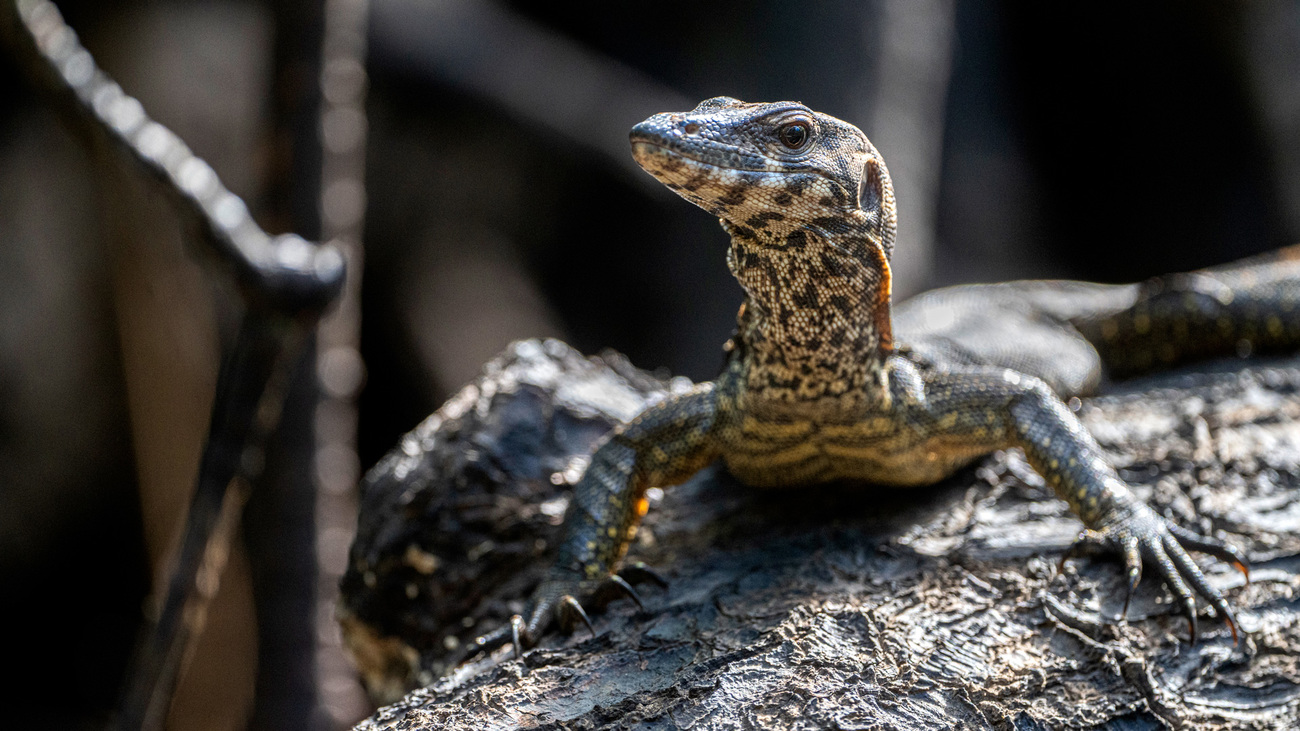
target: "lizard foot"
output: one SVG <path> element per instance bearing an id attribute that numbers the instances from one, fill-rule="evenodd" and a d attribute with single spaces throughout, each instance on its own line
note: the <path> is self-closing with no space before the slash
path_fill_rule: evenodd
<path id="1" fill-rule="evenodd" d="M 1120 517 L 1106 523 L 1098 530 L 1085 530 L 1063 559 L 1105 548 L 1119 551 L 1123 557 L 1128 579 L 1127 591 L 1121 617 L 1126 616 L 1132 594 L 1141 580 L 1144 561 L 1155 567 L 1183 608 L 1183 614 L 1188 619 L 1190 640 L 1194 645 L 1197 641 L 1196 594 L 1204 598 L 1230 629 L 1235 646 L 1240 636 L 1235 616 L 1223 595 L 1211 585 L 1188 553 L 1188 549 L 1206 553 L 1231 564 L 1250 580 L 1246 559 L 1240 550 L 1223 541 L 1199 534 L 1170 522 L 1145 505 L 1137 504 L 1124 511 Z"/>
<path id="2" fill-rule="evenodd" d="M 571 632 L 580 620 L 595 637 L 594 628 L 589 617 L 576 596 L 588 593 L 584 588 L 589 582 L 567 579 L 551 578 L 544 581 L 535 591 L 531 601 L 532 609 L 527 612 L 527 620 L 520 614 L 513 615 L 507 624 L 485 635 L 475 638 L 474 651 L 490 652 L 508 643 L 512 645 L 516 656 L 522 658 L 525 650 L 533 647 L 553 622 L 558 622 L 566 632 Z"/>
<path id="3" fill-rule="evenodd" d="M 513 615 L 507 624 L 475 639 L 473 652 L 490 652 L 508 643 L 512 645 L 516 657 L 522 658 L 525 650 L 532 648 L 553 623 L 558 623 L 563 632 L 572 632 L 580 621 L 595 638 L 594 627 L 578 596 L 590 596 L 597 607 L 602 607 L 622 594 L 629 597 L 642 612 L 646 609 L 633 585 L 648 581 L 666 588 L 667 582 L 662 576 L 644 564 L 637 562 L 627 566 L 599 582 L 554 576 L 544 581 L 533 594 L 527 620 L 520 614 Z"/>

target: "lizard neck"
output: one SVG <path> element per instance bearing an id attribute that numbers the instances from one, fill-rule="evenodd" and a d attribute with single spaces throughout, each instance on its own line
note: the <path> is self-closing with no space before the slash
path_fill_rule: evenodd
<path id="1" fill-rule="evenodd" d="M 745 376 L 746 396 L 751 406 L 772 408 L 780 412 L 849 417 L 888 406 L 889 392 L 885 363 L 893 348 L 890 309 L 890 270 L 886 250 L 872 234 L 874 222 L 858 209 L 837 217 L 805 222 L 756 217 L 741 225 L 722 221 L 731 238 L 727 263 L 748 296 L 738 316 L 738 336 L 746 361 Z"/>

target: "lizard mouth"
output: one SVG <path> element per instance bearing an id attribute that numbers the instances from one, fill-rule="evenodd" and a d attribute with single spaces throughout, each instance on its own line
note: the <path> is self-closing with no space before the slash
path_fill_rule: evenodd
<path id="1" fill-rule="evenodd" d="M 658 135 L 633 136 L 631 142 L 633 159 L 645 170 L 676 191 L 681 184 L 691 191 L 708 181 L 735 185 L 742 178 L 752 186 L 764 179 L 779 181 L 783 176 L 782 172 L 769 169 L 766 165 L 745 164 L 744 158 L 754 156 L 737 148 L 720 145 L 711 141 L 695 149 Z"/>
<path id="2" fill-rule="evenodd" d="M 698 154 L 692 155 L 673 142 L 659 138 L 643 138 L 639 139 L 634 137 L 631 141 L 633 158 L 644 167 L 646 162 L 654 161 L 675 160 L 703 165 L 720 166 L 713 162 L 702 159 Z"/>
<path id="3" fill-rule="evenodd" d="M 632 140 L 632 151 L 635 161 L 645 170 L 676 191 L 680 185 L 692 190 L 708 183 L 743 175 L 761 174 L 752 172 L 711 159 L 708 155 L 693 154 L 668 141 L 652 140 Z"/>
<path id="4" fill-rule="evenodd" d="M 634 159 L 643 169 L 661 179 L 670 178 L 682 174 L 690 174 L 697 175 L 706 173 L 711 169 L 726 169 L 716 164 L 685 153 L 677 147 L 659 140 L 634 140 L 632 142 L 632 154 Z"/>

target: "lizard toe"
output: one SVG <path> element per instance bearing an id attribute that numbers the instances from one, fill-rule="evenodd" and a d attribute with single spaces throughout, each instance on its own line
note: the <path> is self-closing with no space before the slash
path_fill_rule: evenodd
<path id="1" fill-rule="evenodd" d="M 1165 544 L 1166 551 L 1180 573 L 1202 598 L 1212 606 L 1216 615 L 1226 623 L 1232 635 L 1235 646 L 1238 642 L 1238 628 L 1232 611 L 1222 593 L 1211 585 L 1199 567 L 1176 538 L 1167 538 Z"/>
<path id="2" fill-rule="evenodd" d="M 1127 580 L 1125 599 L 1121 613 L 1121 618 L 1126 618 L 1132 597 L 1140 582 L 1142 574 L 1142 561 L 1139 541 L 1134 536 L 1127 536 L 1121 542 L 1121 548 L 1126 566 Z"/>
<path id="3" fill-rule="evenodd" d="M 1220 539 L 1199 534 L 1191 530 L 1175 524 L 1168 524 L 1169 531 L 1183 547 L 1210 555 L 1230 564 L 1244 575 L 1248 584 L 1250 580 L 1249 563 L 1243 552 L 1234 546 Z"/>
<path id="4" fill-rule="evenodd" d="M 1188 622 L 1190 643 L 1196 645 L 1198 637 L 1197 610 L 1196 599 L 1181 570 L 1183 567 L 1174 562 L 1162 541 L 1151 540 L 1142 542 L 1142 550 L 1145 557 L 1154 565 L 1170 590 L 1182 606 L 1184 615 Z"/>

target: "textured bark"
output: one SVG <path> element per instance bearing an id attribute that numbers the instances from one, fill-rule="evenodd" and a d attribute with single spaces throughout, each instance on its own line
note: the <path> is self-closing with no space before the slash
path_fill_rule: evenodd
<path id="1" fill-rule="evenodd" d="M 1130 382 L 1083 404 L 1080 416 L 1141 495 L 1181 524 L 1221 532 L 1253 557 L 1252 584 L 1221 563 L 1201 561 L 1238 610 L 1244 636 L 1235 648 L 1226 627 L 1202 613 L 1202 642 L 1188 646 L 1185 623 L 1158 580 L 1144 580 L 1123 623 L 1124 582 L 1115 560 L 1086 558 L 1057 565 L 1080 526 L 1015 452 L 998 453 L 932 488 L 905 491 L 850 484 L 788 491 L 750 490 L 714 467 L 656 499 L 630 554 L 667 574 L 670 588 L 644 587 L 645 613 L 623 600 L 593 614 L 597 636 L 551 634 L 521 663 L 502 651 L 440 676 L 468 640 L 516 612 L 543 570 L 566 503 L 566 485 L 601 432 L 674 386 L 637 371 L 616 356 L 587 360 L 558 341 L 518 343 L 487 366 L 482 377 L 404 439 L 365 479 L 359 533 L 343 588 L 343 626 L 374 696 L 392 702 L 409 686 L 425 685 L 377 713 L 358 728 L 660 727 L 735 728 L 1106 728 L 1285 729 L 1300 723 L 1300 359 L 1226 362 Z"/>

